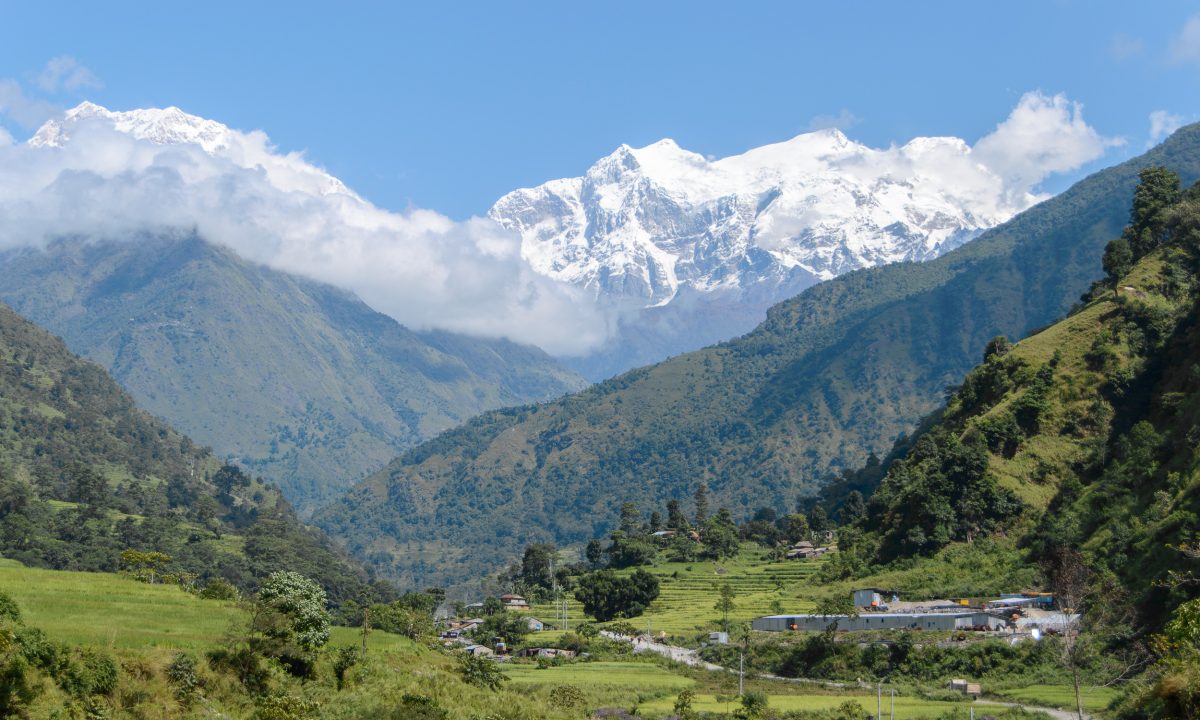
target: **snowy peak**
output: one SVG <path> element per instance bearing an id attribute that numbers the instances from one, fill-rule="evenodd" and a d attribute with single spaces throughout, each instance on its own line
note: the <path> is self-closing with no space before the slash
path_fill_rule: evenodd
<path id="1" fill-rule="evenodd" d="M 258 132 L 242 133 L 216 121 L 189 114 L 176 107 L 138 109 L 127 111 L 113 111 L 94 103 L 86 101 L 64 113 L 62 117 L 49 120 L 29 139 L 28 144 L 34 147 L 62 148 L 70 144 L 81 129 L 89 123 L 103 124 L 120 133 L 160 146 L 194 146 L 211 156 L 225 159 L 243 168 L 262 170 L 279 189 L 323 196 L 337 194 L 358 197 L 341 181 L 307 162 L 299 153 L 279 154 L 264 133 Z"/>
<path id="2" fill-rule="evenodd" d="M 115 112 L 96 104 L 86 101 L 66 112 L 62 119 L 51 119 L 29 141 L 30 145 L 60 147 L 69 142 L 73 132 L 81 122 L 96 119 L 110 122 L 118 131 L 161 145 L 186 144 L 198 145 L 211 155 L 230 148 L 233 132 L 227 126 L 215 121 L 188 114 L 176 107 L 140 109 L 124 112 Z"/>
<path id="3" fill-rule="evenodd" d="M 588 290 L 598 298 L 623 306 L 658 307 L 668 304 L 683 291 L 781 299 L 812 283 L 855 269 L 893 262 L 934 258 L 1021 211 L 1029 202 L 1013 202 L 1001 179 L 974 160 L 971 147 L 958 138 L 918 138 L 903 146 L 879 150 L 852 141 L 836 128 L 808 133 L 714 161 L 666 139 L 638 149 L 623 145 L 597 162 L 581 177 L 552 181 L 537 188 L 518 190 L 500 199 L 488 214 L 499 223 L 521 235 L 523 255 L 537 271 Z"/>

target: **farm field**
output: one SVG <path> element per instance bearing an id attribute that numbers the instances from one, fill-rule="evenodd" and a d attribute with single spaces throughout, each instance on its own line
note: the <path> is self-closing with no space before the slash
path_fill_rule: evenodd
<path id="1" fill-rule="evenodd" d="M 996 691 L 995 694 L 1016 702 L 1026 702 L 1043 706 L 1071 709 L 1075 707 L 1074 688 L 1069 685 L 1034 685 L 1023 688 Z M 1107 708 L 1109 704 L 1119 694 L 1117 690 L 1107 687 L 1082 687 L 1081 694 L 1085 711 L 1098 712 Z"/>
<path id="2" fill-rule="evenodd" d="M 0 558 L 0 588 L 17 602 L 26 624 L 43 630 L 53 639 L 68 643 L 126 649 L 150 648 L 205 649 L 220 644 L 221 639 L 234 624 L 244 620 L 245 614 L 236 603 L 200 599 L 173 585 L 152 585 L 114 574 L 60 571 L 28 568 L 15 561 Z M 369 647 L 384 650 L 412 647 L 406 638 L 374 630 L 369 637 Z M 357 628 L 333 627 L 330 644 L 339 645 L 356 644 L 362 640 Z"/>
<path id="3" fill-rule="evenodd" d="M 660 666 L 645 662 L 580 662 L 541 669 L 534 665 L 509 665 L 504 667 L 505 674 L 516 684 L 576 684 L 582 686 L 614 686 L 642 693 L 676 693 L 682 689 L 696 685 L 695 680 L 675 674 Z"/>
<path id="4" fill-rule="evenodd" d="M 846 693 L 842 694 L 769 694 L 769 707 L 781 711 L 822 711 L 835 709 L 849 701 L 857 702 L 862 708 L 873 716 L 876 709 L 876 698 L 875 694 Z M 939 701 L 897 696 L 895 700 L 895 715 L 897 719 L 939 717 L 958 708 L 968 709 L 972 704 L 966 701 L 959 702 Z M 740 707 L 738 698 L 724 695 L 698 694 L 692 704 L 693 710 L 724 713 L 732 712 Z M 658 716 L 670 713 L 673 709 L 674 698 L 657 698 L 639 706 L 642 712 L 651 716 Z M 977 713 L 999 710 L 1000 706 L 984 702 L 974 703 Z M 884 696 L 882 708 L 883 716 L 889 718 L 892 706 L 890 697 Z"/>

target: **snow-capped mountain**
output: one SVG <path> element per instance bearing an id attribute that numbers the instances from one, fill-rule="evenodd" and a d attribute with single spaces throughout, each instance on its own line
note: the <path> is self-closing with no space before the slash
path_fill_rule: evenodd
<path id="1" fill-rule="evenodd" d="M 352 191 L 338 179 L 306 163 L 293 161 L 300 158 L 295 154 L 282 156 L 269 151 L 263 133 L 240 133 L 219 122 L 186 113 L 176 107 L 136 109 L 129 111 L 111 111 L 102 106 L 85 101 L 58 118 L 50 119 L 29 139 L 28 144 L 35 147 L 64 147 L 89 122 L 101 122 L 122 133 L 160 145 L 196 145 L 212 156 L 227 159 L 242 167 L 261 167 L 275 185 L 286 191 L 296 190 L 319 195 L 339 194 L 353 195 Z"/>
<path id="2" fill-rule="evenodd" d="M 710 160 L 667 139 L 638 149 L 624 145 L 592 166 L 582 177 L 555 180 L 535 188 L 513 191 L 494 204 L 489 217 L 522 236 L 522 254 L 537 272 L 584 289 L 603 307 L 618 310 L 617 338 L 599 353 L 572 363 L 593 380 L 747 332 L 763 319 L 767 307 L 816 283 L 855 269 L 902 261 L 920 261 L 934 258 L 1000 223 L 1040 199 L 1026 190 L 1017 190 L 973 156 L 971 146 L 957 138 L 918 138 L 904 145 L 881 150 L 865 147 L 833 129 L 810 133 L 719 160 Z"/>
<path id="3" fill-rule="evenodd" d="M 919 261 L 935 257 L 1023 210 L 1029 202 L 1006 203 L 1000 179 L 970 161 L 971 148 L 958 138 L 920 138 L 898 148 L 874 150 L 849 140 L 839 130 L 822 130 L 713 162 L 666 139 L 638 150 L 624 145 L 592 166 L 583 177 L 555 180 L 533 189 L 516 190 L 500 199 L 490 211 L 491 218 L 522 235 L 522 252 L 537 271 L 588 289 L 598 298 L 650 307 L 665 306 L 685 288 L 700 293 L 727 292 L 778 295 L 769 288 L 787 291 L 855 269 L 906 260 Z"/>

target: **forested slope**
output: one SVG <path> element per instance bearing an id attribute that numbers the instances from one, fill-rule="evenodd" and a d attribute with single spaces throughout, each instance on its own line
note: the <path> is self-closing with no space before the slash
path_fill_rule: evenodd
<path id="1" fill-rule="evenodd" d="M 556 397 L 583 386 L 582 380 L 537 349 L 501 340 L 481 340 L 442 332 L 413 332 L 340 290 L 250 263 L 192 234 L 165 234 L 101 242 L 62 238 L 44 249 L 0 254 L 0 299 L 63 338 L 74 351 L 101 364 L 148 410 L 206 445 L 275 481 L 303 512 L 331 499 L 405 449 L 485 410 Z"/>
<path id="2" fill-rule="evenodd" d="M 210 449 L 198 445 L 140 409 L 101 367 L 73 355 L 60 341 L 0 304 L 0 555 L 34 566 L 62 569 L 114 571 L 125 568 L 120 555 L 127 550 L 168 554 L 157 570 L 203 583 L 216 576 L 249 590 L 271 571 L 290 568 L 317 578 L 336 599 L 359 597 L 368 590 L 366 574 L 341 557 L 319 532 L 303 526 L 279 491 L 217 460 Z"/>

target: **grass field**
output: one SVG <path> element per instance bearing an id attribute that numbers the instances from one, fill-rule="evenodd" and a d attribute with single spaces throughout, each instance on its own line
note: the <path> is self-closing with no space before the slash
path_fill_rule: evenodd
<path id="1" fill-rule="evenodd" d="M 997 695 L 1019 702 L 1025 702 L 1038 705 L 1071 709 L 1075 707 L 1074 687 L 1067 685 L 1035 685 L 1019 689 L 996 691 Z M 1105 687 L 1085 687 L 1080 689 L 1084 707 L 1089 712 L 1103 711 L 1118 694 L 1116 689 Z"/>
<path id="2" fill-rule="evenodd" d="M 835 709 L 847 701 L 855 701 L 873 716 L 876 709 L 876 698 L 874 694 L 847 693 L 843 694 L 770 694 L 768 706 L 781 711 L 819 711 Z M 927 700 L 911 697 L 895 697 L 895 718 L 930 718 L 940 716 L 957 708 L 968 708 L 972 703 Z M 736 697 L 724 696 L 719 701 L 716 695 L 701 694 L 696 696 L 692 706 L 694 710 L 714 712 L 731 712 L 739 708 L 739 701 Z M 649 716 L 669 713 L 673 710 L 674 697 L 662 697 L 647 702 L 638 709 Z M 1001 709 L 996 705 L 983 702 L 975 704 L 976 713 Z M 883 716 L 890 717 L 892 707 L 890 697 L 884 696 L 882 708 Z"/>
<path id="3" fill-rule="evenodd" d="M 580 662 L 542 669 L 532 665 L 509 665 L 504 667 L 505 674 L 516 684 L 561 684 L 568 683 L 583 686 L 615 686 L 639 692 L 667 692 L 676 693 L 684 688 L 695 686 L 695 680 L 675 674 L 660 666 L 643 662 Z"/>
<path id="4" fill-rule="evenodd" d="M 0 559 L 0 588 L 17 602 L 27 625 L 42 629 L 53 639 L 69 643 L 128 649 L 153 648 L 204 649 L 218 644 L 230 628 L 244 620 L 245 612 L 233 603 L 199 599 L 174 585 L 151 585 L 113 574 L 57 571 L 27 568 L 12 560 Z M 369 648 L 391 650 L 411 647 L 411 643 L 403 637 L 376 631 L 369 636 Z M 331 645 L 358 644 L 362 640 L 357 628 L 334 628 L 331 633 Z"/>

